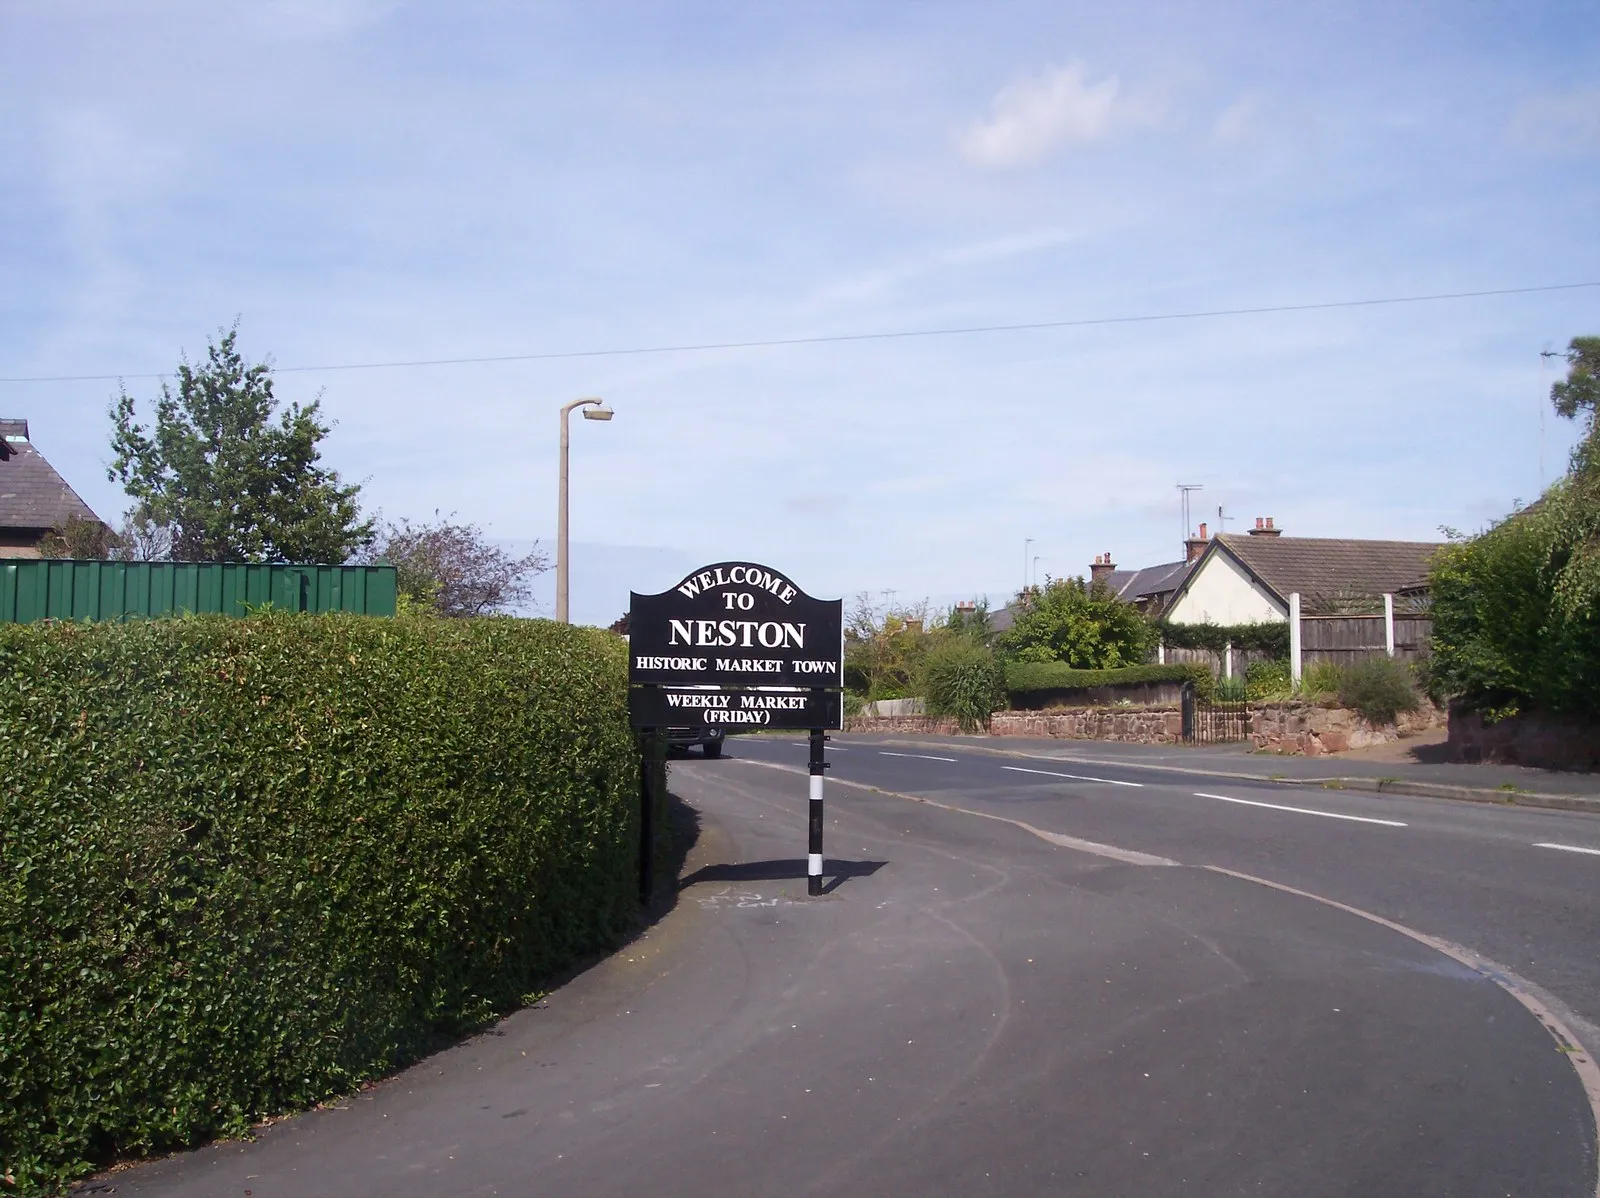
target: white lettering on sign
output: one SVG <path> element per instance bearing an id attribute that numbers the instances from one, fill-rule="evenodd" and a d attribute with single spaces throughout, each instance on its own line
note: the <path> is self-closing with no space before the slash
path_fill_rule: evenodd
<path id="1" fill-rule="evenodd" d="M 810 696 L 804 695 L 740 694 L 741 706 L 748 709 L 783 710 L 804 710 Z"/>
<path id="2" fill-rule="evenodd" d="M 804 648 L 806 623 L 736 620 L 689 620 L 669 619 L 669 646 L 724 647 Z"/>
<path id="3" fill-rule="evenodd" d="M 636 658 L 636 670 L 689 670 L 702 671 L 706 669 L 706 659 L 694 657 L 640 656 Z"/>
<path id="4" fill-rule="evenodd" d="M 764 672 L 781 673 L 783 666 L 783 659 L 756 659 L 744 658 L 728 659 L 716 658 L 715 669 L 722 672 L 740 672 L 757 673 Z"/>
<path id="5" fill-rule="evenodd" d="M 702 592 L 731 585 L 747 586 L 766 591 L 787 605 L 791 603 L 797 593 L 797 589 L 780 576 L 753 565 L 737 565 L 725 569 L 721 567 L 706 571 L 686 580 L 677 588 L 680 594 L 692 599 Z"/>
<path id="6" fill-rule="evenodd" d="M 710 724 L 768 724 L 772 718 L 769 710 L 732 710 L 709 710 L 704 713 L 705 721 Z"/>
<path id="7" fill-rule="evenodd" d="M 667 691 L 664 696 L 668 705 L 672 707 L 695 709 L 708 709 L 727 708 L 732 697 L 730 694 L 685 694 L 677 692 Z"/>
<path id="8" fill-rule="evenodd" d="M 794 660 L 791 664 L 794 672 L 803 674 L 810 673 L 836 673 L 838 668 L 838 663 L 824 660 Z"/>

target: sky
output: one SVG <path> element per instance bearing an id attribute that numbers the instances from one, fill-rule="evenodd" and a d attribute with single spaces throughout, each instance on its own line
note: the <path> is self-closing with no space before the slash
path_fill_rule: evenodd
<path id="1" fill-rule="evenodd" d="M 35 444 L 101 516 L 115 523 L 128 501 L 107 477 L 109 406 L 122 383 L 147 415 L 165 374 L 235 321 L 245 354 L 275 364 L 281 400 L 320 400 L 333 428 L 323 458 L 390 520 L 454 513 L 510 546 L 554 546 L 559 406 L 598 395 L 617 411 L 611 423 L 574 422 L 571 459 L 572 616 L 602 625 L 699 564 L 736 558 L 774 565 L 819 597 L 1001 601 L 1030 575 L 1080 575 L 1098 553 L 1135 568 L 1181 555 L 1178 483 L 1198 484 L 1191 522 L 1238 531 L 1268 515 L 1290 535 L 1426 539 L 1485 527 L 1560 475 L 1576 430 L 1549 411 L 1547 395 L 1570 337 L 1600 333 L 1600 287 L 1308 310 L 1305 306 L 1600 282 L 1600 22 L 1580 3 L 1033 3 L 384 2 L 380 0 L 8 0 L 0 9 L 0 379 L 102 376 L 78 381 L 0 382 L 0 416 L 28 418 Z M 1059 327 L 670 352 L 596 352 L 1049 323 Z M 465 357 L 523 360 L 353 369 L 300 369 Z M 1303 310 L 1175 319 L 1145 318 L 1276 306 Z"/>

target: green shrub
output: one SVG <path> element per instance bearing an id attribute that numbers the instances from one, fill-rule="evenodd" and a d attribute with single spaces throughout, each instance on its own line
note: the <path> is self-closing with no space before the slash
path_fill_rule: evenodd
<path id="1" fill-rule="evenodd" d="M 1156 623 L 1160 639 L 1166 646 L 1193 649 L 1205 649 L 1221 654 L 1230 642 L 1236 652 L 1251 650 L 1269 653 L 1275 658 L 1287 659 L 1290 647 L 1288 622 L 1282 621 L 1231 625 L 1201 624 L 1173 624 L 1163 620 Z"/>
<path id="2" fill-rule="evenodd" d="M 0 737 L 7 753 L 0 794 L 0 1168 L 16 1176 L 18 1193 L 47 1187 L 117 1155 L 164 1152 L 348 1090 L 515 1006 L 555 969 L 613 942 L 636 916 L 638 758 L 626 715 L 626 660 L 615 637 L 541 621 L 269 616 L 0 627 Z"/>
<path id="3" fill-rule="evenodd" d="M 1044 587 L 1032 587 L 1019 595 L 1014 624 L 999 637 L 997 648 L 1008 661 L 1048 664 L 1063 663 L 1082 669 L 1119 668 L 1143 662 L 1155 646 L 1155 629 L 1133 604 L 1123 601 L 1100 587 L 1089 587 L 1082 578 L 1050 580 Z"/>
<path id="4" fill-rule="evenodd" d="M 1313 699 L 1323 697 L 1338 696 L 1343 676 L 1343 668 L 1336 663 L 1325 661 L 1317 661 L 1304 666 L 1300 690 L 1301 697 Z"/>
<path id="5" fill-rule="evenodd" d="M 1248 688 L 1245 678 L 1236 677 L 1224 678 L 1216 680 L 1214 697 L 1218 702 L 1240 703 L 1248 700 Z"/>
<path id="6" fill-rule="evenodd" d="M 1005 695 L 1003 673 L 992 651 L 975 638 L 964 636 L 947 636 L 934 643 L 923 663 L 923 688 L 929 715 L 955 717 L 964 731 L 988 727 L 993 711 L 1003 704 Z"/>
<path id="7" fill-rule="evenodd" d="M 1214 696 L 1215 679 L 1207 667 L 1196 664 L 1145 665 L 1108 669 L 1075 669 L 1061 662 L 1040 663 L 1014 662 L 1005 667 L 1006 690 L 1013 696 L 1023 696 L 1045 692 L 1069 692 L 1109 686 L 1193 682 L 1199 699 L 1208 700 Z"/>
<path id="8" fill-rule="evenodd" d="M 1287 661 L 1258 661 L 1250 664 L 1246 671 L 1246 690 L 1249 701 L 1258 703 L 1269 702 L 1280 702 L 1290 699 L 1293 694 L 1290 665 Z"/>
<path id="9" fill-rule="evenodd" d="M 1418 696 L 1413 686 L 1411 672 L 1405 664 L 1387 657 L 1367 657 L 1347 666 L 1340 673 L 1337 690 L 1339 701 L 1343 706 L 1352 708 L 1373 724 L 1392 723 L 1398 713 L 1416 710 L 1419 705 Z"/>

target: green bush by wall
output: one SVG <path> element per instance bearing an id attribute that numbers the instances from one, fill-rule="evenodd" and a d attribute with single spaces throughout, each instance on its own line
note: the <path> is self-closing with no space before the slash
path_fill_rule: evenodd
<path id="1" fill-rule="evenodd" d="M 242 620 L 214 617 L 98 625 L 44 624 L 0 627 L 0 1157 L 20 1193 L 45 1187 L 119 1154 L 162 1152 L 349 1089 L 514 1006 L 554 970 L 615 940 L 637 913 L 638 758 L 626 713 L 626 666 L 620 643 L 604 634 L 545 622 L 270 615 Z"/>
<path id="2" fill-rule="evenodd" d="M 1062 662 L 1042 663 L 1013 662 L 1006 668 L 1006 689 L 1013 698 L 1045 692 L 1087 691 L 1092 688 L 1146 684 L 1194 682 L 1198 698 L 1208 700 L 1213 697 L 1215 681 L 1208 667 L 1197 664 L 1145 665 L 1108 669 L 1074 669 Z"/>

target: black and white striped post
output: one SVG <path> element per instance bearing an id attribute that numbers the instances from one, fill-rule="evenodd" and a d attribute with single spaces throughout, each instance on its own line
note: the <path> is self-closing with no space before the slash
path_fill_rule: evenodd
<path id="1" fill-rule="evenodd" d="M 824 773 L 828 766 L 825 760 L 826 733 L 820 729 L 811 729 L 809 735 L 809 832 L 808 855 L 808 896 L 821 896 L 823 888 Z"/>

